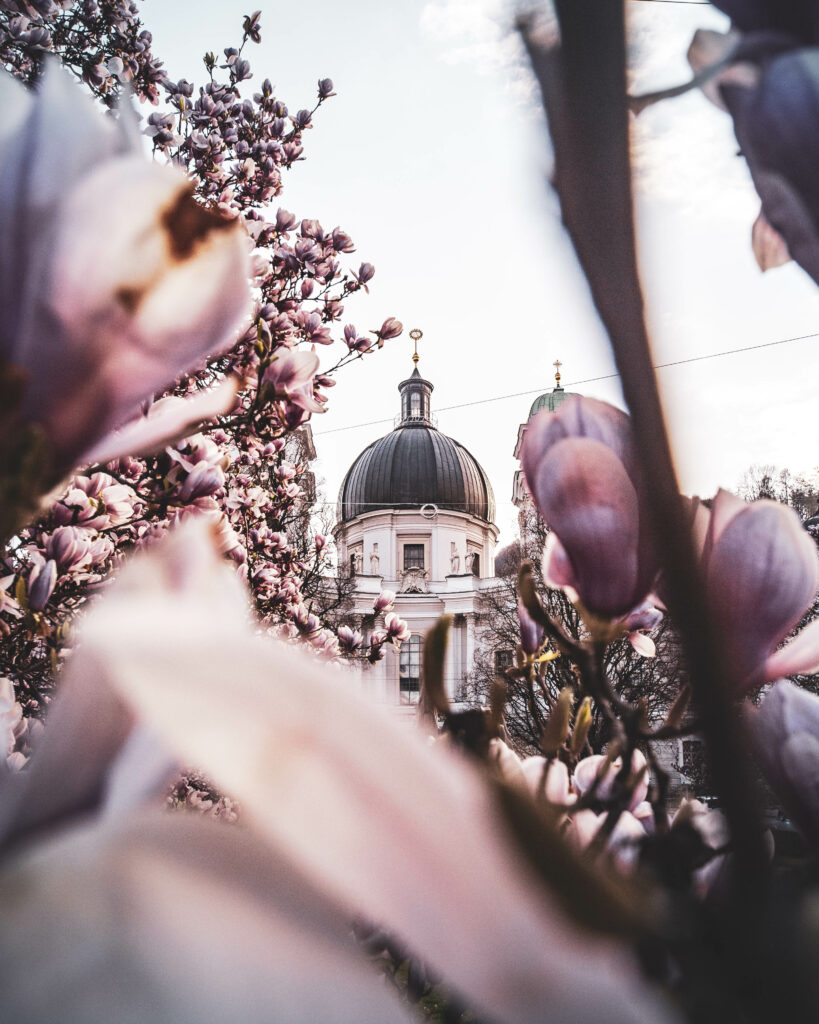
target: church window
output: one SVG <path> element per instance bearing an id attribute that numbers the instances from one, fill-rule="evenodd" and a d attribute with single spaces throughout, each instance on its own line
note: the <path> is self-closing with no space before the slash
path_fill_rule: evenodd
<path id="1" fill-rule="evenodd" d="M 413 569 L 415 568 L 420 569 L 424 569 L 424 544 L 405 544 L 403 548 L 403 566 L 404 570 Z"/>
<path id="2" fill-rule="evenodd" d="M 496 675 L 504 675 L 507 669 L 512 668 L 514 661 L 514 652 L 510 649 L 502 649 L 494 652 L 494 666 Z"/>
<path id="3" fill-rule="evenodd" d="M 411 394 L 410 415 L 414 418 L 421 418 L 421 397 L 420 393 L 416 391 Z"/>
<path id="4" fill-rule="evenodd" d="M 399 682 L 401 704 L 413 704 L 418 703 L 420 696 L 421 657 L 422 643 L 421 635 L 413 634 L 401 646 L 399 658 Z"/>

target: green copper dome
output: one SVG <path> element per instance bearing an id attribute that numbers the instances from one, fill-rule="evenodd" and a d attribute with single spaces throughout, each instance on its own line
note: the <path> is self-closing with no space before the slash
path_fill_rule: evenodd
<path id="1" fill-rule="evenodd" d="M 565 391 L 562 387 L 557 386 L 550 392 L 540 395 L 533 403 L 530 410 L 528 419 L 530 419 L 543 409 L 546 409 L 551 412 L 555 412 L 563 402 L 569 393 Z"/>

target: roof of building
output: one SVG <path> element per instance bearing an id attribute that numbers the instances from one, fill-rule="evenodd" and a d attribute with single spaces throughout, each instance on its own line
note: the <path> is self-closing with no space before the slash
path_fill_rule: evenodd
<path id="1" fill-rule="evenodd" d="M 371 444 L 354 460 L 340 487 L 338 517 L 344 522 L 374 510 L 419 509 L 428 503 L 440 508 L 467 512 L 487 522 L 493 522 L 495 515 L 494 495 L 487 475 L 473 455 L 460 443 L 439 431 L 433 423 L 430 408 L 432 385 L 421 376 L 416 366 L 410 377 L 397 386 L 401 397 L 401 416 L 394 430 Z"/>
<path id="2" fill-rule="evenodd" d="M 539 412 L 545 409 L 554 414 L 570 393 L 561 386 L 560 361 L 556 360 L 554 365 L 556 369 L 555 376 L 555 380 L 556 384 L 553 390 L 542 394 L 536 398 L 531 407 L 529 412 L 528 419 L 530 419 Z"/>
<path id="3" fill-rule="evenodd" d="M 556 412 L 562 403 L 570 393 L 558 386 L 551 391 L 538 396 L 532 404 L 528 417 L 530 419 L 544 408 L 551 412 Z"/>

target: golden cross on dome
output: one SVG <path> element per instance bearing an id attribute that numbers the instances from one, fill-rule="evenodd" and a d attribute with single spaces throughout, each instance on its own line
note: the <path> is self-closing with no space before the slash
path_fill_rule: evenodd
<path id="1" fill-rule="evenodd" d="M 556 369 L 555 378 L 557 387 L 560 387 L 561 374 L 560 373 L 560 368 L 563 364 L 560 360 L 556 360 L 553 364 Z"/>
<path id="2" fill-rule="evenodd" d="M 409 333 L 410 338 L 414 341 L 414 352 L 412 358 L 416 368 L 420 357 L 419 357 L 417 345 L 419 340 L 423 337 L 423 332 L 419 329 L 412 329 Z"/>

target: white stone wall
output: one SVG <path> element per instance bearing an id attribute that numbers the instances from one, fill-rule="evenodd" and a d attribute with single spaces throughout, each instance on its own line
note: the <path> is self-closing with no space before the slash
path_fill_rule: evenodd
<path id="1" fill-rule="evenodd" d="M 454 619 L 445 668 L 445 683 L 450 696 L 454 700 L 473 663 L 476 639 L 474 620 L 478 611 L 481 591 L 493 583 L 495 542 L 499 531 L 496 527 L 466 513 L 441 509 L 433 519 L 427 519 L 416 510 L 378 511 L 363 515 L 336 527 L 335 536 L 341 565 L 348 561 L 350 548 L 363 546 L 363 572 L 358 576 L 353 611 L 356 616 L 371 616 L 373 600 L 383 588 L 397 591 L 395 612 L 406 621 L 412 633 L 424 634 L 442 614 L 452 614 Z M 390 646 L 382 660 L 366 672 L 368 687 L 373 694 L 391 704 L 399 702 L 399 654 Z M 425 566 L 428 571 L 425 593 L 400 593 L 404 543 L 423 543 L 425 547 Z M 480 578 L 464 571 L 468 546 L 480 553 Z M 370 573 L 370 557 L 374 543 L 378 544 L 379 572 L 377 576 Z M 451 546 L 454 541 L 460 560 L 460 574 L 451 573 Z M 384 625 L 381 619 L 376 621 L 375 628 Z"/>

